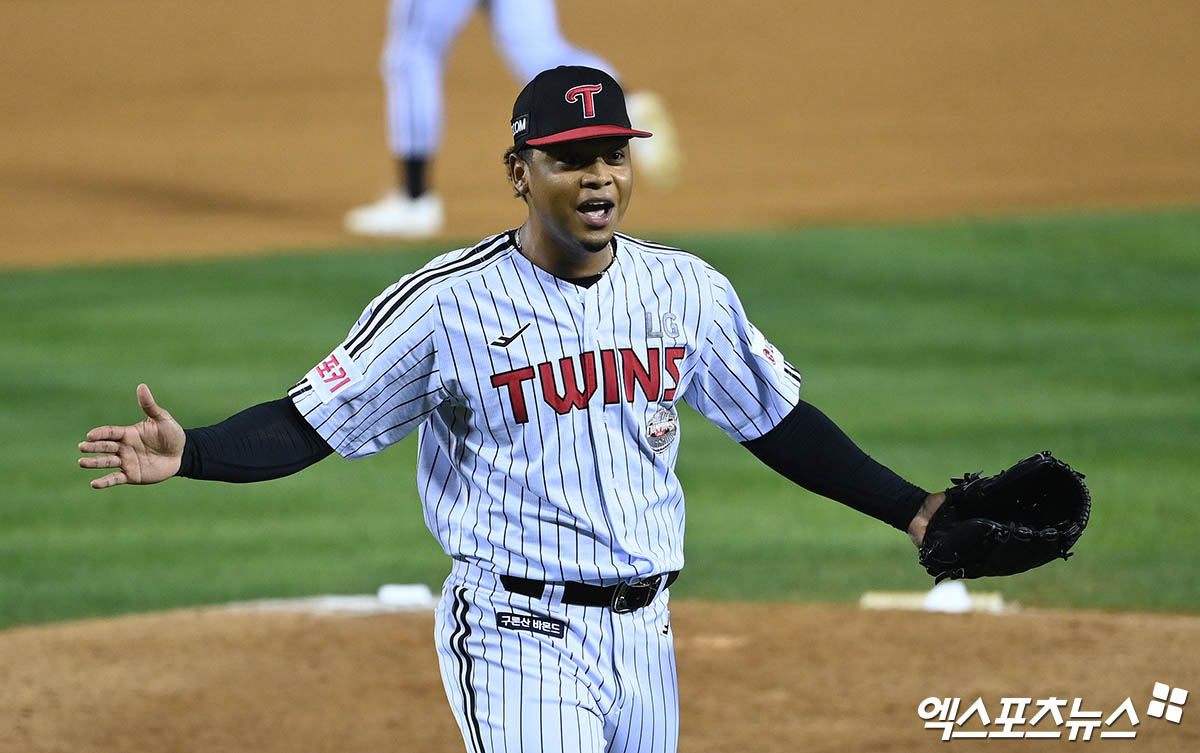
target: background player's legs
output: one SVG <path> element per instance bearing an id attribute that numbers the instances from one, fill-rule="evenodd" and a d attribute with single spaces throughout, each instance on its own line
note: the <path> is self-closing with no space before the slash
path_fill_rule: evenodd
<path id="1" fill-rule="evenodd" d="M 495 44 L 512 73 L 522 86 L 542 71 L 562 65 L 578 65 L 602 69 L 620 81 L 611 65 L 596 54 L 573 45 L 563 36 L 559 24 L 555 0 L 491 0 L 487 5 Z"/>
<path id="2" fill-rule="evenodd" d="M 660 189 L 668 190 L 678 182 L 682 161 L 674 126 L 660 97 L 651 91 L 629 90 L 611 65 L 594 53 L 572 45 L 563 35 L 560 29 L 554 0 L 491 0 L 489 7 L 494 40 L 509 68 L 522 85 L 542 71 L 561 65 L 580 65 L 603 69 L 619 81 L 627 91 L 627 104 L 633 127 L 654 132 L 654 138 L 631 140 L 631 147 L 638 171 Z"/>
<path id="3" fill-rule="evenodd" d="M 477 0 L 390 0 L 387 37 L 381 61 L 381 70 L 384 82 L 388 144 L 396 163 L 396 189 L 377 202 L 350 211 L 344 219 L 347 231 L 373 236 L 422 237 L 438 233 L 444 221 L 440 198 L 428 186 L 429 164 L 441 145 L 443 126 L 443 78 L 446 53 L 477 5 Z"/>
<path id="4" fill-rule="evenodd" d="M 385 90 L 388 146 L 398 160 L 430 158 L 440 149 L 443 132 L 444 100 L 444 70 L 449 49 L 477 6 L 479 0 L 391 0 L 388 34 L 380 64 Z M 420 186 L 407 186 L 412 197 L 421 195 Z M 406 177 L 401 167 L 400 179 Z"/>

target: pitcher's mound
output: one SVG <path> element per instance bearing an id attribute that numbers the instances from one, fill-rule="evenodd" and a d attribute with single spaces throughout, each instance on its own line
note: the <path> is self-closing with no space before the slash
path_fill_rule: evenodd
<path id="1" fill-rule="evenodd" d="M 1156 682 L 1193 691 L 1200 689 L 1200 617 L 1027 610 L 1013 614 L 934 614 L 829 606 L 678 602 L 672 606 L 681 691 L 681 751 L 867 752 L 978 749 L 980 742 L 963 738 L 942 744 L 940 729 L 926 729 L 917 709 L 927 697 L 961 699 L 959 717 L 980 698 L 993 725 L 984 728 L 977 715 L 955 730 L 997 730 L 1002 698 L 1032 698 L 1025 717 L 1033 716 L 1038 699 L 1067 699 L 1062 726 L 1047 717 L 1035 729 L 1062 732 L 1060 741 L 1025 740 L 1009 745 L 1030 751 L 1084 745 L 1069 740 L 1071 703 L 1079 697 L 1079 711 L 1102 712 L 1106 720 L 1129 697 L 1140 722 L 1135 728 L 1127 716 L 1093 730 L 1088 750 L 1200 751 L 1200 713 L 1183 706 L 1179 724 L 1146 714 Z M 464 748 L 443 694 L 433 646 L 433 615 L 427 612 L 358 616 L 212 610 L 193 610 L 0 631 L 0 751 L 58 751 L 287 752 L 457 751 Z M 1134 740 L 1100 739 L 1105 730 L 1137 732 Z"/>

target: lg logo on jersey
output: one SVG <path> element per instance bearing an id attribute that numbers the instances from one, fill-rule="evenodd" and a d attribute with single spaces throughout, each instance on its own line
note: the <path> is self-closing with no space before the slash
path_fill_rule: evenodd
<path id="1" fill-rule="evenodd" d="M 599 377 L 603 377 L 603 398 L 606 405 L 616 404 L 624 400 L 632 404 L 640 396 L 650 402 L 673 400 L 680 383 L 679 365 L 685 354 L 684 347 L 647 348 L 644 359 L 632 348 L 608 349 L 585 353 L 493 375 L 490 383 L 508 397 L 514 421 L 519 424 L 527 423 L 529 419 L 524 383 L 536 380 L 541 386 L 540 392 L 545 403 L 561 415 L 586 407 L 600 386 Z"/>
<path id="2" fill-rule="evenodd" d="M 646 337 L 651 338 L 661 338 L 665 336 L 674 339 L 679 337 L 680 331 L 677 318 L 673 313 L 668 312 L 660 316 L 647 311 L 645 316 L 646 330 Z"/>

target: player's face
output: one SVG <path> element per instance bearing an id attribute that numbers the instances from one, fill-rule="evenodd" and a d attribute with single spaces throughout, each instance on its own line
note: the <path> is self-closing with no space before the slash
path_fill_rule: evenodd
<path id="1" fill-rule="evenodd" d="M 583 251 L 593 255 L 608 245 L 628 206 L 632 190 L 633 177 L 627 138 L 607 138 L 550 145 L 533 150 L 529 166 L 526 186 L 531 218 L 568 255 Z"/>

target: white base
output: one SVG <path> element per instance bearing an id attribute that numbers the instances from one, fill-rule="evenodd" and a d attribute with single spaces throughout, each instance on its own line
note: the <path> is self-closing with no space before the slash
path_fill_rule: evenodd
<path id="1" fill-rule="evenodd" d="M 996 614 L 1011 613 L 1019 608 L 1017 604 L 1005 601 L 999 593 L 990 592 L 968 593 L 965 585 L 960 581 L 945 581 L 926 592 L 895 592 L 869 591 L 863 594 L 859 601 L 860 609 L 890 609 L 927 611 L 949 613 L 980 612 Z"/>
<path id="2" fill-rule="evenodd" d="M 322 595 L 290 599 L 272 599 L 237 602 L 227 605 L 226 609 L 241 611 L 337 615 L 360 615 L 433 610 L 438 602 L 428 587 L 422 584 L 411 584 L 401 585 L 389 584 L 381 587 L 376 595 Z"/>

